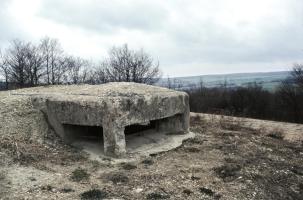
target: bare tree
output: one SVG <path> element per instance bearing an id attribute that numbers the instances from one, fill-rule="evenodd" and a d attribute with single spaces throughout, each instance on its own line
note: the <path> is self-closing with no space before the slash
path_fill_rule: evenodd
<path id="1" fill-rule="evenodd" d="M 159 63 L 157 62 L 155 63 L 149 54 L 145 53 L 142 48 L 140 51 L 136 51 L 130 50 L 126 44 L 120 47 L 113 47 L 109 52 L 109 59 L 101 64 L 105 67 L 105 71 L 106 75 L 109 81 L 119 82 L 123 81 L 128 82 L 134 82 L 152 84 L 156 82 L 160 78 L 161 74 L 159 68 Z"/>
<path id="2" fill-rule="evenodd" d="M 290 112 L 293 117 L 294 122 L 300 122 L 300 121 L 303 116 L 303 108 L 302 104 L 303 98 L 303 65 L 301 64 L 295 64 L 288 78 L 282 82 L 277 91 L 281 103 L 284 108 Z"/>
<path id="3" fill-rule="evenodd" d="M 28 67 L 28 50 L 31 44 L 30 43 L 26 43 L 22 41 L 18 40 L 14 40 L 11 44 L 10 48 L 8 49 L 7 50 L 5 59 L 7 63 L 8 67 L 9 81 L 13 83 L 18 87 L 25 87 L 28 83 L 28 75 L 26 71 Z"/>
<path id="4" fill-rule="evenodd" d="M 168 75 L 167 77 L 167 82 L 166 86 L 168 89 L 172 89 L 173 87 L 171 79 Z"/>
<path id="5" fill-rule="evenodd" d="M 63 50 L 58 40 L 56 39 L 52 39 L 48 37 L 46 37 L 41 40 L 40 44 L 40 48 L 42 52 L 44 62 L 43 63 L 45 71 L 45 80 L 47 84 L 60 84 L 62 80 L 61 80 L 65 71 L 64 72 L 65 69 L 62 64 L 65 64 L 66 60 L 62 58 L 63 52 Z"/>
<path id="6" fill-rule="evenodd" d="M 97 67 L 91 68 L 91 69 L 87 71 L 87 74 L 85 83 L 91 84 L 95 85 L 93 84 L 100 84 L 104 83 L 109 82 L 108 77 L 106 74 L 106 72 L 105 68 L 101 66 L 102 67 Z"/>
<path id="7" fill-rule="evenodd" d="M 67 56 L 69 57 L 66 57 L 67 76 L 67 80 L 65 80 L 69 83 L 76 84 L 85 83 L 88 77 L 89 69 L 88 71 L 89 62 L 86 60 L 79 57 Z"/>
<path id="8" fill-rule="evenodd" d="M 15 86 L 19 87 L 32 86 L 38 85 L 41 78 L 43 74 L 43 68 L 42 64 L 43 62 L 43 58 L 40 51 L 38 47 L 34 46 L 33 44 L 18 40 L 14 40 L 11 45 L 7 50 L 5 56 L 5 65 L 2 66 L 2 71 L 4 71 L 6 77 L 7 85 L 8 87 L 8 82 L 12 82 Z"/>
<path id="9" fill-rule="evenodd" d="M 37 47 L 33 45 L 29 45 L 27 49 L 26 48 L 27 54 L 27 62 L 26 69 L 25 69 L 29 79 L 29 83 L 31 87 L 32 86 L 38 85 L 40 80 L 44 74 L 43 63 L 44 61 L 42 53 L 39 47 Z"/>
<path id="10" fill-rule="evenodd" d="M 291 76 L 294 81 L 300 88 L 301 89 L 303 90 L 303 64 L 294 64 L 294 66 L 291 72 Z"/>
<path id="11" fill-rule="evenodd" d="M 3 54 L 2 53 L 2 52 L 0 48 L 0 73 L 3 77 L 5 81 L 5 89 L 8 89 L 9 87 L 9 68 Z"/>
<path id="12" fill-rule="evenodd" d="M 281 103 L 282 108 L 290 113 L 294 122 L 299 122 L 300 114 L 300 107 L 301 101 L 300 94 L 297 87 L 292 84 L 290 80 L 286 80 L 282 82 L 278 89 L 277 93 Z"/>

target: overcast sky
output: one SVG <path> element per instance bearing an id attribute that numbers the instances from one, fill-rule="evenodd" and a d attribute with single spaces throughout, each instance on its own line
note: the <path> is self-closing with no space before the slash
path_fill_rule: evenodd
<path id="1" fill-rule="evenodd" d="M 97 61 L 106 57 L 109 48 L 113 45 L 117 46 L 127 43 L 131 48 L 138 49 L 142 48 L 160 62 L 160 67 L 163 72 L 164 76 L 182 76 L 208 74 L 217 74 L 243 72 L 272 71 L 288 70 L 294 62 L 303 62 L 303 0 L 297 0 L 148 0 L 53 0 L 0 0 L 0 45 L 3 49 L 10 40 L 17 38 L 35 42 L 44 36 L 48 36 L 59 39 L 63 47 L 68 53 Z"/>

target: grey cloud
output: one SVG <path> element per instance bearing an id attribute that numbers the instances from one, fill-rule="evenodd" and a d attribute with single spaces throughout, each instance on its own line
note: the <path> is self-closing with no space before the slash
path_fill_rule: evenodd
<path id="1" fill-rule="evenodd" d="M 172 60 L 175 64 L 182 63 L 189 63 L 192 61 L 198 62 L 219 63 L 233 63 L 256 62 L 295 61 L 303 59 L 303 42 L 302 38 L 303 32 L 303 27 L 301 22 L 303 10 L 300 10 L 295 17 L 287 19 L 274 19 L 268 22 L 262 22 L 255 27 L 253 31 L 247 31 L 243 33 L 239 33 L 234 29 L 230 29 L 218 24 L 210 19 L 201 22 L 192 26 L 182 27 L 175 26 L 170 28 L 167 34 L 172 36 L 173 42 L 176 47 L 181 47 L 174 50 L 175 56 Z M 252 25 L 244 21 L 243 23 L 238 23 L 238 32 Z M 288 23 L 280 23 L 284 20 L 288 20 Z M 303 3 L 299 3 L 303 7 Z"/>
<path id="2" fill-rule="evenodd" d="M 7 0 L 1 0 L 0 19 L 0 48 L 5 48 L 9 43 L 11 41 L 18 38 L 22 39 L 24 38 L 28 38 L 28 34 L 23 30 L 20 27 L 18 23 L 14 18 L 11 13 L 8 12 L 8 8 L 9 8 L 12 2 L 13 1 Z"/>
<path id="3" fill-rule="evenodd" d="M 12 34 L 14 34 L 15 30 L 14 23 L 10 16 L 8 15 L 7 10 L 7 9 L 9 5 L 9 1 L 7 0 L 3 0 L 5 1 L 1 1 L 0 18 L 0 42 L 2 42 L 6 41 L 8 37 Z"/>
<path id="4" fill-rule="evenodd" d="M 162 24 L 162 18 L 165 18 L 167 11 L 162 7 L 160 7 L 150 2 L 150 3 L 137 0 L 138 1 L 117 1 L 119 0 L 106 1 L 90 0 L 86 1 L 68 0 L 64 1 L 58 0 L 43 0 L 39 15 L 43 17 L 68 26 L 75 26 L 104 33 L 114 31 L 118 29 L 136 29 L 146 31 L 155 30 L 161 28 Z"/>

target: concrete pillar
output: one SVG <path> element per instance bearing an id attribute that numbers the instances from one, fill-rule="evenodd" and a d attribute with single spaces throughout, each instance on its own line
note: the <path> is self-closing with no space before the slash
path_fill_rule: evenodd
<path id="1" fill-rule="evenodd" d="M 103 126 L 104 148 L 104 152 L 106 156 L 120 157 L 126 154 L 126 144 L 125 139 L 124 128 L 123 126 L 119 126 L 112 123 L 104 125 Z"/>
<path id="2" fill-rule="evenodd" d="M 189 116 L 188 116 L 184 114 L 179 114 L 163 119 L 157 121 L 157 130 L 160 131 L 166 132 L 168 131 L 173 133 L 176 132 L 181 132 L 181 131 L 185 133 L 187 132 L 189 127 L 187 121 L 189 120 Z"/>
<path id="3" fill-rule="evenodd" d="M 190 117 L 190 113 L 189 104 L 186 108 L 186 109 L 184 113 L 182 113 L 181 118 L 182 128 L 185 132 L 189 132 Z M 187 105 L 188 103 L 188 97 L 187 99 Z"/>
<path id="4" fill-rule="evenodd" d="M 181 121 L 183 130 L 186 132 L 189 132 L 190 116 L 189 98 L 189 96 L 187 95 L 185 96 L 184 97 L 184 107 L 185 109 L 183 113 L 182 114 Z"/>

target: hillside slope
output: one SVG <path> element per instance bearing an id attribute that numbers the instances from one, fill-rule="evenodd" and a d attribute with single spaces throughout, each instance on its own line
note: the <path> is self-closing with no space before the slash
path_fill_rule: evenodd
<path id="1" fill-rule="evenodd" d="M 182 146 L 167 152 L 155 154 L 130 162 L 117 164 L 114 159 L 107 158 L 101 161 L 90 160 L 87 154 L 81 150 L 65 145 L 49 130 L 44 126 L 37 126 L 41 116 L 39 112 L 33 111 L 27 100 L 22 97 L 9 96 L 9 93 L 0 93 L 0 117 L 0 199 L 101 199 L 105 197 L 109 199 L 229 199 L 302 199 L 303 193 L 303 168 L 302 125 L 255 120 L 198 114 L 192 114 L 191 121 L 191 131 L 195 133 L 196 137 L 183 142 Z M 271 127 L 281 125 L 284 130 Z M 48 134 L 43 135 L 47 130 Z"/>

